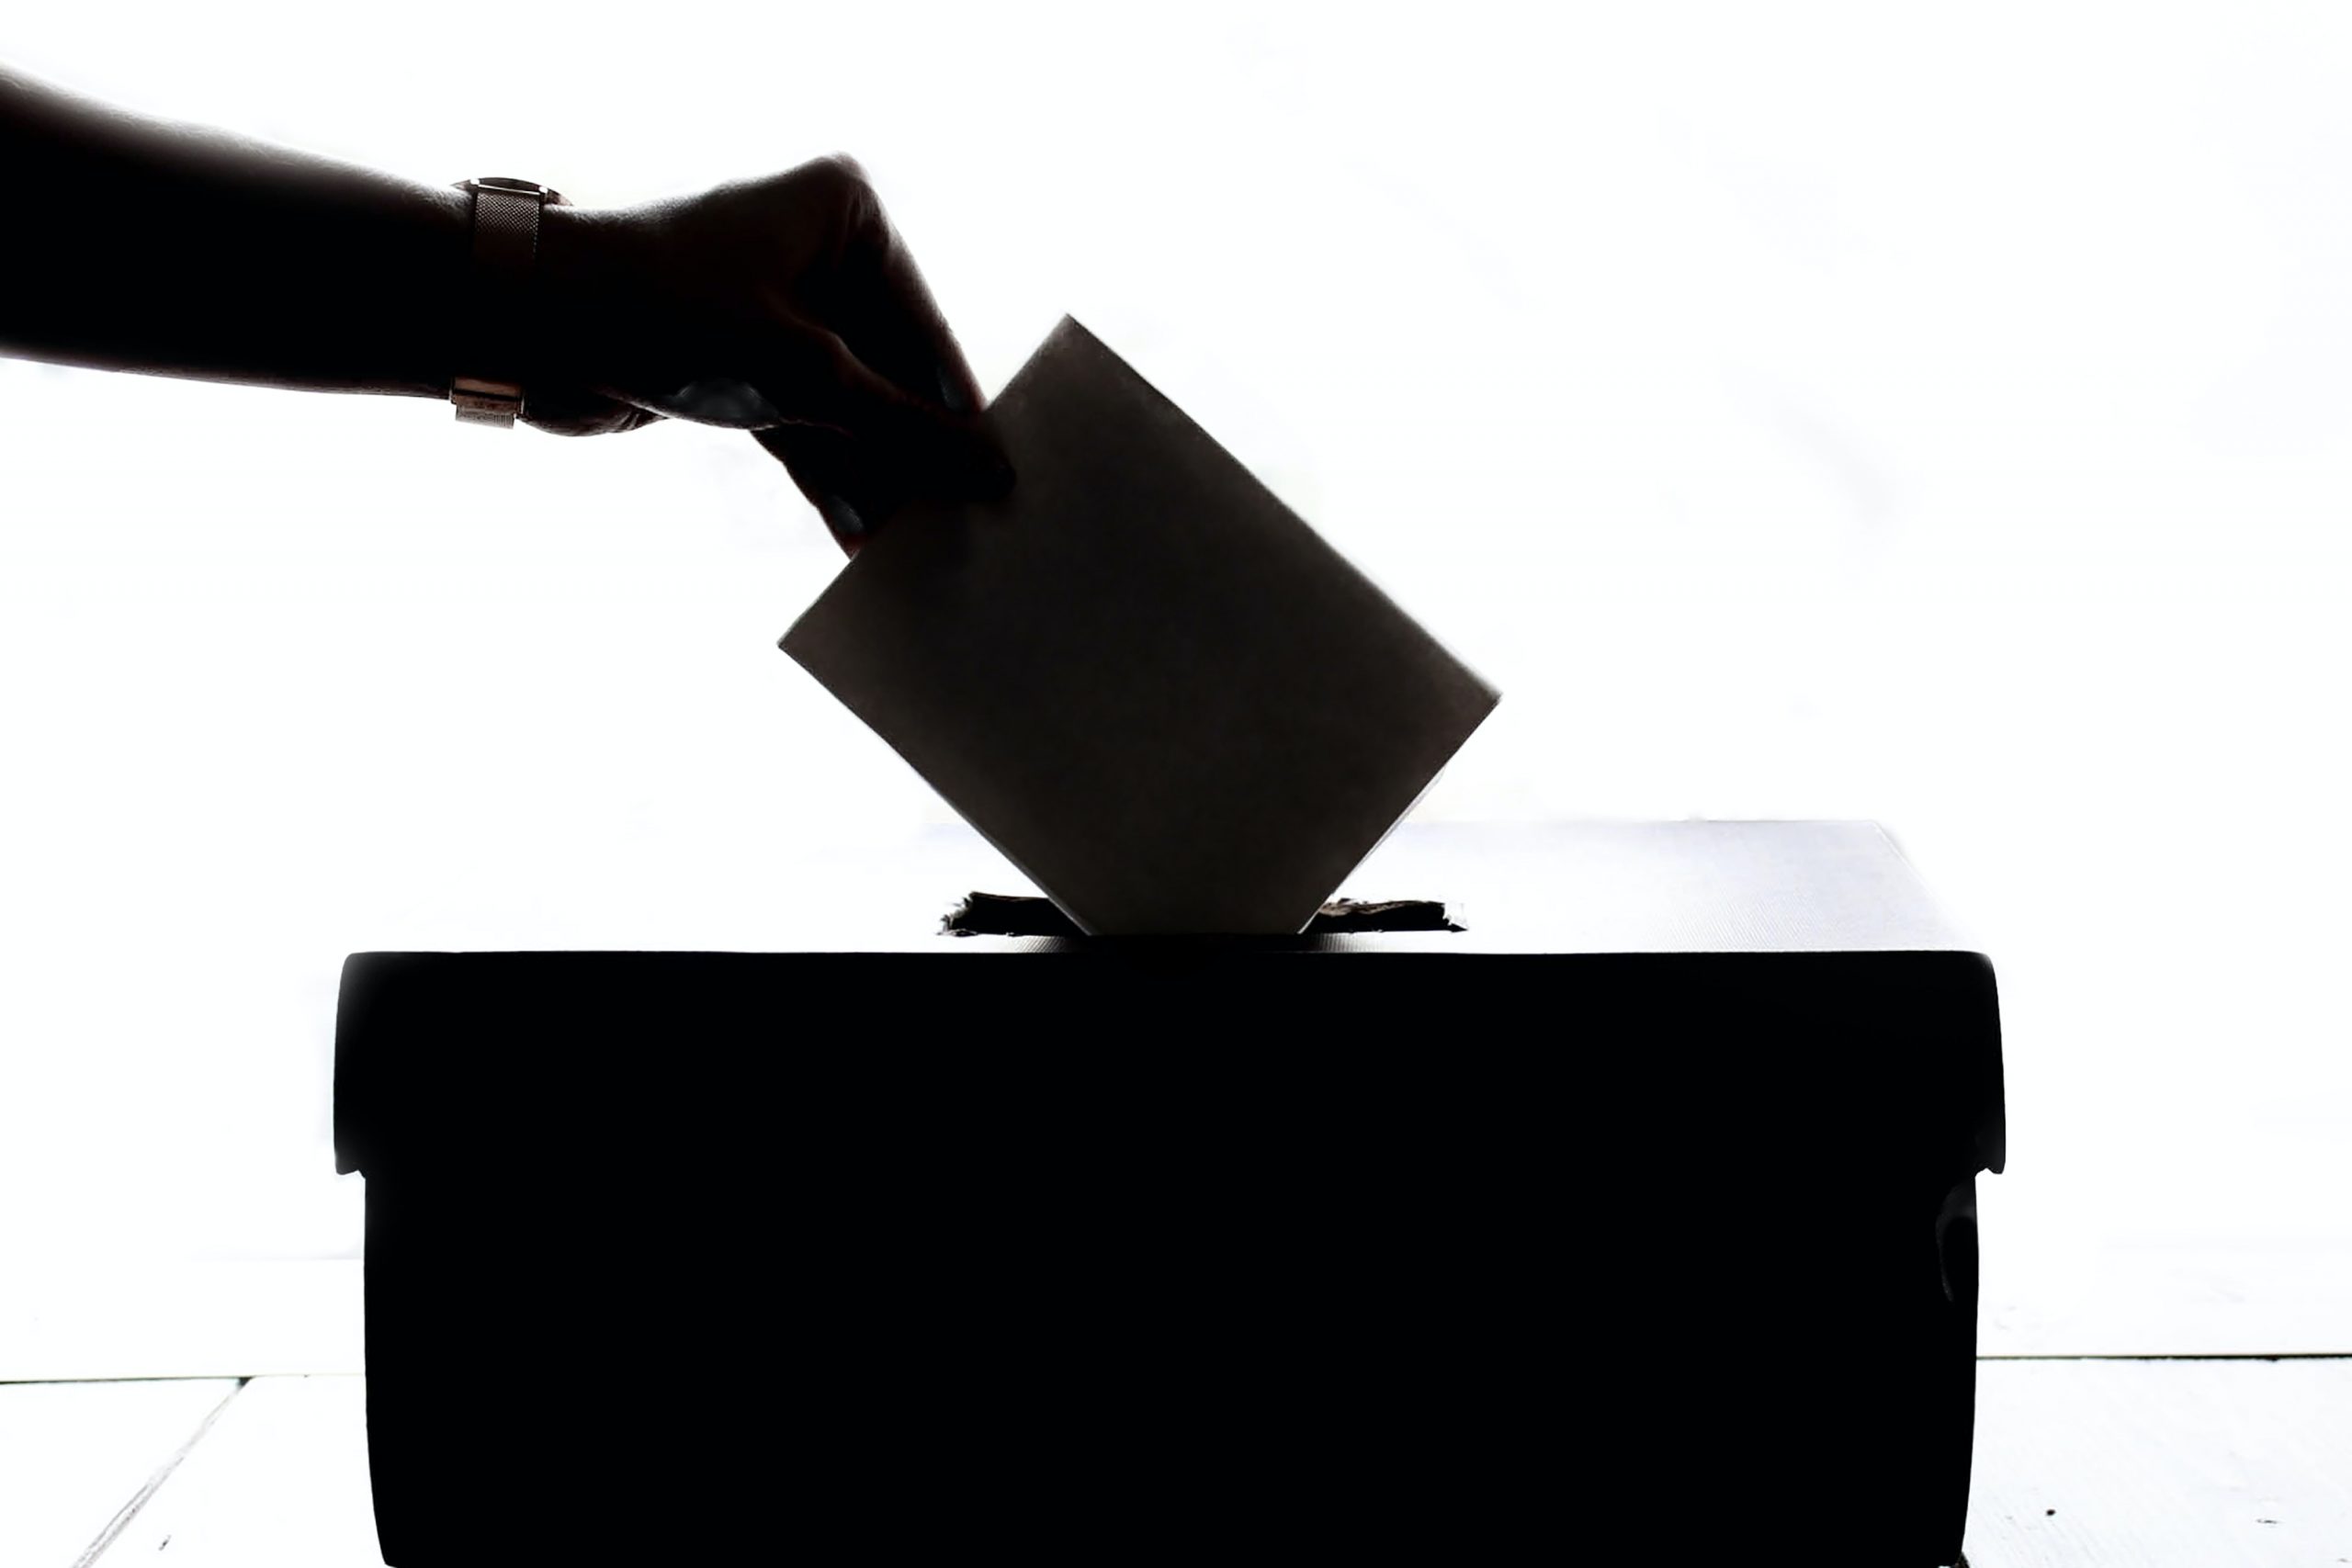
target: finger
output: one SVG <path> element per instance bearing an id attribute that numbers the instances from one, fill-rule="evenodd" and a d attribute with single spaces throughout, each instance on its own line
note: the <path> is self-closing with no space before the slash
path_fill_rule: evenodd
<path id="1" fill-rule="evenodd" d="M 887 479 L 899 491 L 951 498 L 996 499 L 1011 488 L 1012 473 L 994 438 L 977 416 L 954 416 L 938 404 L 913 395 L 862 359 L 839 335 L 819 329 L 805 329 L 787 334 L 787 342 L 772 355 L 773 371 L 752 377 L 769 402 L 795 413 L 777 424 L 804 424 L 826 429 L 847 439 L 846 459 L 854 465 L 861 485 Z"/>
<path id="2" fill-rule="evenodd" d="M 860 172 L 844 185 L 846 231 L 841 254 L 841 271 L 829 296 L 839 319 L 828 322 L 870 366 L 906 389 L 956 414 L 977 413 L 983 402 L 978 381 L 905 242 Z"/>
<path id="3" fill-rule="evenodd" d="M 835 432 L 806 425 L 783 424 L 751 433 L 762 446 L 782 462 L 797 487 L 816 511 L 845 554 L 854 556 L 871 531 L 870 519 L 878 521 L 888 508 L 869 482 L 862 483 L 847 437 Z"/>
<path id="4" fill-rule="evenodd" d="M 732 377 L 703 377 L 670 391 L 640 397 L 639 406 L 656 416 L 667 416 L 695 423 L 741 429 L 755 429 L 781 423 L 785 415 L 750 383 Z"/>

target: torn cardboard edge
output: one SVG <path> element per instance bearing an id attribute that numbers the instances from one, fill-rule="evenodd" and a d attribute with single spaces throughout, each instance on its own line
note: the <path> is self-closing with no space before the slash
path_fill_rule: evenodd
<path id="1" fill-rule="evenodd" d="M 955 936 L 1080 937 L 1086 933 L 1049 898 L 1040 896 L 1008 896 L 974 891 L 944 917 L 941 933 Z M 1461 932 L 1466 928 L 1451 921 L 1444 903 L 1428 900 L 1366 901 L 1342 898 L 1328 902 L 1313 916 L 1300 934 L 1312 936 L 1385 932 Z"/>

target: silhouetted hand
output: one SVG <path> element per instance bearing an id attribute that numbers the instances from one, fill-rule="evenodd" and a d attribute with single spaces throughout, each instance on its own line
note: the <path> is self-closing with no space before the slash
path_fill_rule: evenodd
<path id="1" fill-rule="evenodd" d="M 1013 475 L 977 417 L 980 398 L 973 375 L 866 177 L 852 159 L 832 156 L 760 181 L 725 186 L 690 198 L 621 209 L 547 209 L 537 266 L 542 310 L 537 374 L 526 384 L 526 421 L 562 434 L 632 429 L 661 415 L 748 430 L 780 460 L 849 551 L 910 495 L 1001 495 Z"/>

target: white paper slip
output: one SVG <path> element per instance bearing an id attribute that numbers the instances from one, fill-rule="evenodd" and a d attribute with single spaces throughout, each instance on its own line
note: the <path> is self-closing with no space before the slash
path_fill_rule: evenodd
<path id="1" fill-rule="evenodd" d="M 1002 502 L 910 504 L 859 552 L 784 637 L 780 646 L 868 725 L 1089 933 L 1296 932 L 1406 812 L 1498 701 L 1498 694 L 1452 656 L 1202 430 L 1076 321 L 1065 317 L 988 411 L 1019 478 Z"/>

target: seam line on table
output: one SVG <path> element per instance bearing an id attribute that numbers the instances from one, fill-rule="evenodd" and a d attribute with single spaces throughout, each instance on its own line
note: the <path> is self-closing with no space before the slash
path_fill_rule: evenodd
<path id="1" fill-rule="evenodd" d="M 0 1387 L 16 1386 L 52 1386 L 99 1383 L 236 1381 L 242 1383 L 259 1374 L 239 1374 L 224 1371 L 175 1374 L 135 1375 L 110 1377 L 42 1377 L 28 1378 L 0 1377 Z M 303 1372 L 284 1375 L 302 1376 L 344 1374 L 317 1374 Z"/>
<path id="2" fill-rule="evenodd" d="M 126 1529 L 153 1496 L 173 1474 L 221 1413 L 251 1382 L 251 1378 L 240 1378 L 235 1386 L 206 1416 L 196 1429 L 132 1496 L 74 1562 L 72 1568 L 91 1568 Z M 98 1381 L 174 1381 L 177 1380 L 94 1380 Z"/>
<path id="3" fill-rule="evenodd" d="M 2352 1350 L 2279 1352 L 2168 1353 L 2008 1354 L 1980 1355 L 1976 1359 L 1979 1362 L 2009 1361 L 2259 1361 L 2352 1359 Z"/>

